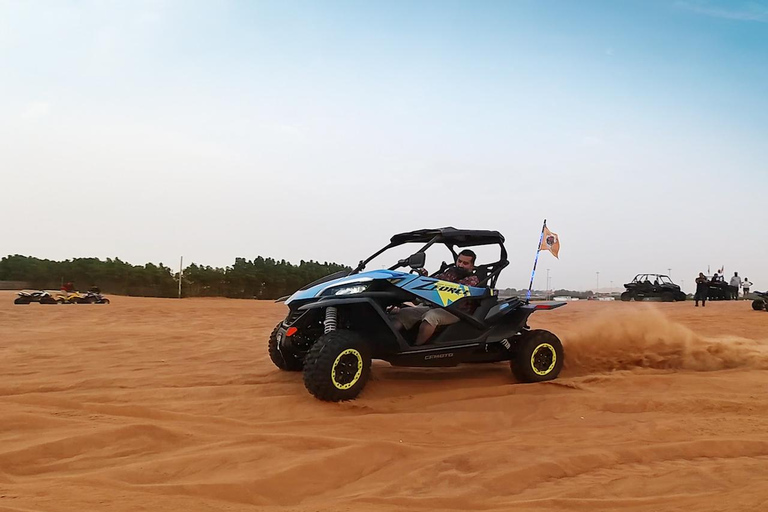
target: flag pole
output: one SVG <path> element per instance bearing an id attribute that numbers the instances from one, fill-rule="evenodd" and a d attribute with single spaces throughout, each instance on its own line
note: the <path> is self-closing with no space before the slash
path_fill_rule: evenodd
<path id="1" fill-rule="evenodd" d="M 531 292 L 538 259 L 541 248 L 541 245 L 543 238 L 544 231 L 546 227 L 546 220 L 545 218 L 542 228 L 539 241 L 538 243 L 536 255 L 533 268 L 530 282 L 526 297 L 526 304 L 530 301 Z"/>

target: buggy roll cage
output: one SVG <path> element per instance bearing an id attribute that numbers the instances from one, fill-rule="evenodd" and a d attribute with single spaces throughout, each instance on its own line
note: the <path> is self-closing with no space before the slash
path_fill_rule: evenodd
<path id="1" fill-rule="evenodd" d="M 349 275 L 361 272 L 370 261 L 389 249 L 408 243 L 422 243 L 426 244 L 416 253 L 423 253 L 434 244 L 443 244 L 449 249 L 455 260 L 459 257 L 456 248 L 498 244 L 500 248 L 500 257 L 498 261 L 489 264 L 477 265 L 475 273 L 479 279 L 477 286 L 486 286 L 490 288 L 494 288 L 501 272 L 509 263 L 504 245 L 505 238 L 498 231 L 478 230 L 464 230 L 450 227 L 435 229 L 425 229 L 397 234 L 390 239 L 390 243 L 366 259 L 361 261 L 358 265 Z M 399 261 L 388 270 L 394 270 L 408 263 L 405 261 Z M 441 268 L 440 273 L 448 266 Z"/>

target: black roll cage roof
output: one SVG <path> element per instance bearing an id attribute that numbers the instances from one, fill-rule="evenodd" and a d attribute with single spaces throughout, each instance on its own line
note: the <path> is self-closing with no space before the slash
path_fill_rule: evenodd
<path id="1" fill-rule="evenodd" d="M 647 276 L 645 277 L 651 276 L 657 278 L 667 278 L 668 280 L 674 284 L 674 282 L 669 276 L 664 274 L 650 273 L 640 273 L 635 276 L 631 282 L 635 282 L 640 276 Z"/>
<path id="2" fill-rule="evenodd" d="M 426 244 L 416 253 L 424 252 L 434 244 L 443 244 L 448 248 L 456 260 L 458 256 L 455 247 L 460 248 L 487 245 L 500 245 L 500 258 L 497 262 L 476 266 L 476 268 L 483 268 L 488 271 L 488 275 L 479 281 L 478 286 L 487 286 L 493 289 L 501 272 L 509 263 L 504 245 L 505 239 L 498 231 L 480 230 L 466 230 L 449 227 L 434 229 L 425 229 L 397 234 L 391 237 L 390 243 L 365 260 L 360 261 L 358 265 L 349 275 L 361 272 L 370 261 L 389 249 L 408 243 L 422 243 Z M 388 270 L 394 270 L 405 265 L 399 261 Z"/>

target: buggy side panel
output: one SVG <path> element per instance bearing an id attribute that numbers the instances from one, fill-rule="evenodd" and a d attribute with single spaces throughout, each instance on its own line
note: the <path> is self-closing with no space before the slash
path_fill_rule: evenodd
<path id="1" fill-rule="evenodd" d="M 429 277 L 419 277 L 407 282 L 399 282 L 394 284 L 411 293 L 437 306 L 443 307 L 447 307 L 461 299 L 466 298 L 480 298 L 486 296 L 490 293 L 489 289 L 481 287 L 474 287 L 441 280 Z"/>

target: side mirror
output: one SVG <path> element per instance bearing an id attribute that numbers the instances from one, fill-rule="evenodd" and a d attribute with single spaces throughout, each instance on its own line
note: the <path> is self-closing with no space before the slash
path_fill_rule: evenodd
<path id="1" fill-rule="evenodd" d="M 423 252 L 418 252 L 413 254 L 408 258 L 407 263 L 410 268 L 415 270 L 424 268 L 426 260 L 426 254 Z"/>

